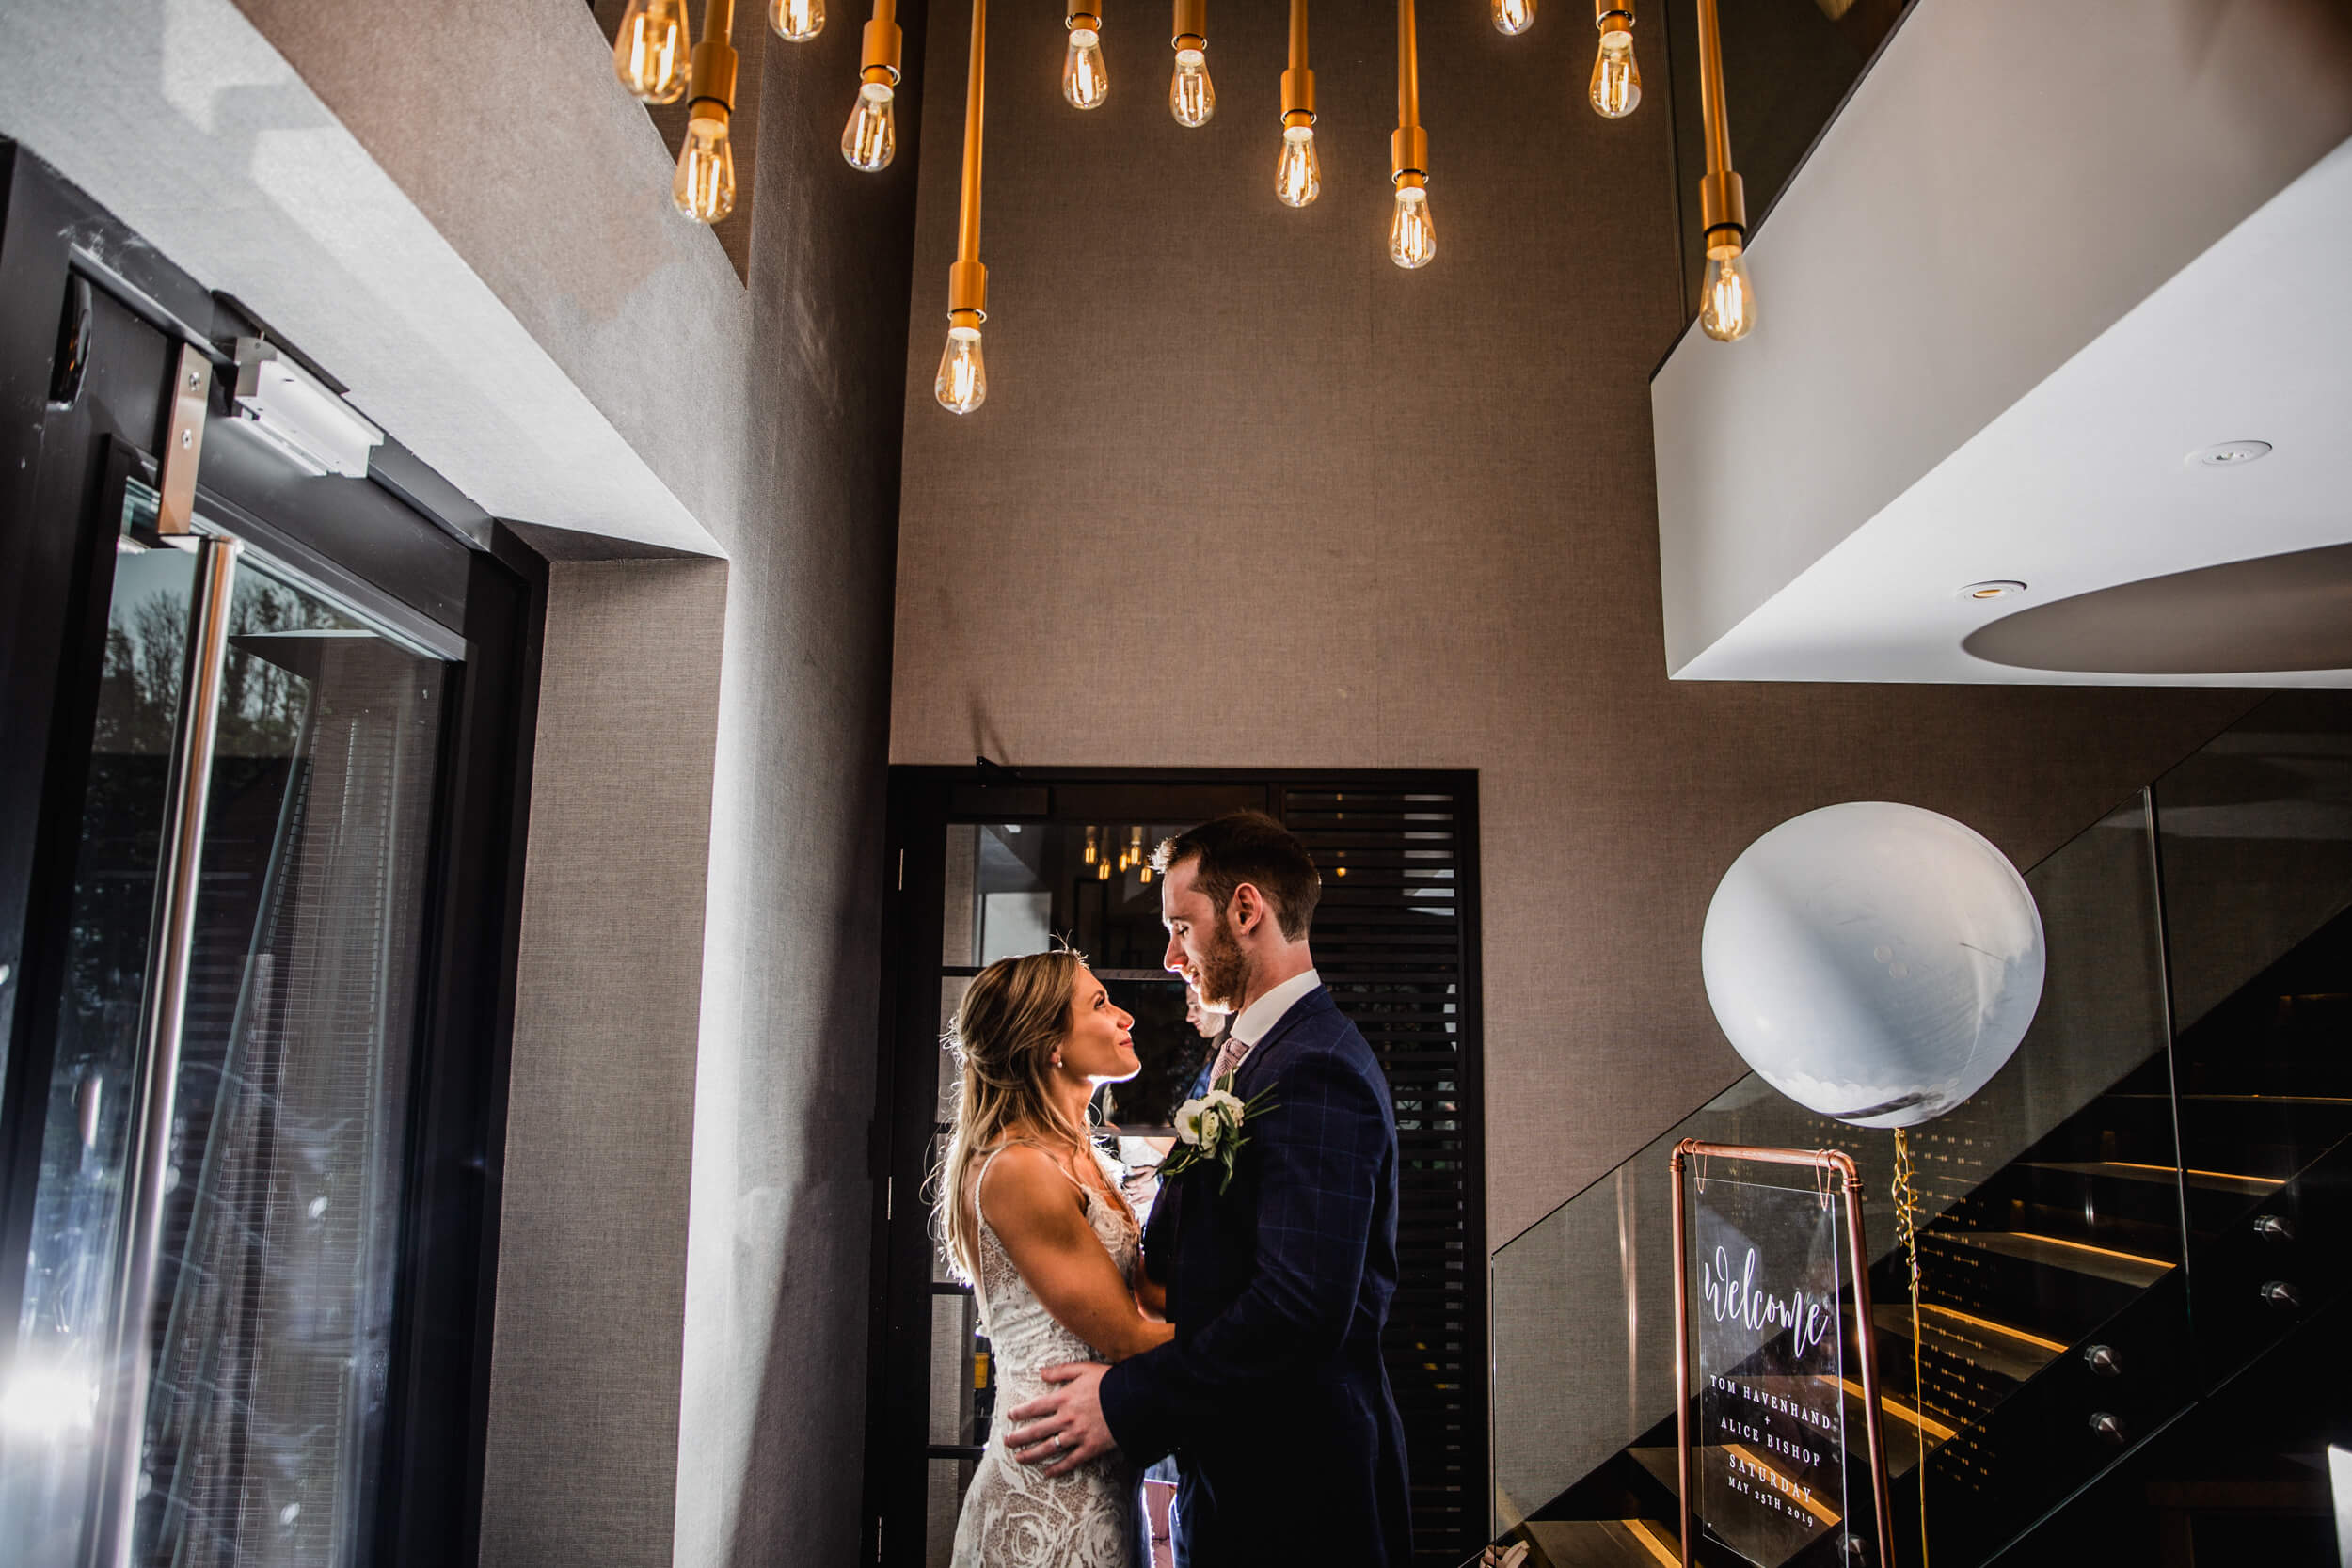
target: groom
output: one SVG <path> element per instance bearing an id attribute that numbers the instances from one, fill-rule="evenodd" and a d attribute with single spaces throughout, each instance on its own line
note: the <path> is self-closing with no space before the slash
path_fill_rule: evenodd
<path id="1" fill-rule="evenodd" d="M 1057 1476 L 1116 1447 L 1139 1467 L 1173 1451 L 1179 1456 L 1178 1562 L 1188 1568 L 1231 1568 L 1327 1561 L 1357 1568 L 1408 1568 L 1411 1552 L 1405 1442 L 1381 1354 L 1381 1336 L 1397 1279 L 1398 1147 L 1389 1086 L 1368 1045 L 1319 981 L 1307 942 L 1320 881 L 1306 847 L 1269 816 L 1239 811 L 1182 833 L 1158 848 L 1168 968 L 1184 975 L 1208 1005 L 1238 1014 L 1216 1062 L 1216 1080 L 1236 1068 L 1235 1094 L 1263 1101 L 1249 1117 L 1229 1187 L 1219 1160 L 1200 1161 L 1165 1185 L 1145 1234 L 1146 1273 L 1164 1288 L 1174 1340 L 1112 1368 L 1086 1362 L 1045 1370 L 1057 1390 L 1010 1411 L 1012 1452 Z"/>

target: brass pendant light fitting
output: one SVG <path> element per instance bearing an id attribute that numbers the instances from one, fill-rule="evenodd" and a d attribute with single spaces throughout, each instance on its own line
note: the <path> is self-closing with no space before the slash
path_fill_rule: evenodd
<path id="1" fill-rule="evenodd" d="M 688 99 L 691 119 L 714 118 L 723 124 L 730 119 L 737 83 L 739 56 L 731 44 L 733 0 L 707 0 L 702 36 L 691 54 Z"/>
<path id="2" fill-rule="evenodd" d="M 844 158 L 852 166 L 866 172 L 878 172 L 894 161 L 896 145 L 895 93 L 901 75 L 902 32 L 895 19 L 896 0 L 875 0 L 872 16 L 864 27 L 861 38 L 860 87 L 839 145 Z"/>
<path id="3" fill-rule="evenodd" d="M 902 78 L 903 31 L 895 20 L 896 0 L 875 0 L 872 17 L 862 29 L 861 64 L 861 83 L 896 87 Z"/>
<path id="4" fill-rule="evenodd" d="M 1595 0 L 1596 29 L 1598 35 L 1598 47 L 1589 85 L 1589 100 L 1596 112 L 1608 119 L 1621 119 L 1632 113 L 1642 100 L 1640 75 L 1633 50 L 1634 0 Z"/>
<path id="5" fill-rule="evenodd" d="M 1170 81 L 1169 103 L 1172 117 L 1184 127 L 1200 128 L 1213 117 L 1216 98 L 1214 85 L 1206 65 L 1206 0 L 1174 0 L 1171 44 L 1176 65 Z"/>
<path id="6" fill-rule="evenodd" d="M 1748 226 L 1741 178 L 1731 166 L 1720 34 L 1716 0 L 1698 0 L 1702 101 L 1707 170 L 1699 186 L 1708 272 L 1702 293 L 1700 326 L 1708 336 L 1725 342 L 1738 340 L 1753 329 L 1756 320 L 1756 300 L 1743 258 Z"/>
<path id="7" fill-rule="evenodd" d="M 1065 100 L 1080 110 L 1099 108 L 1107 97 L 1107 75 L 1101 48 L 1102 8 L 1099 0 L 1075 0 L 1064 17 L 1068 40 L 1061 84 Z"/>
<path id="8" fill-rule="evenodd" d="M 1289 28 L 1289 61 L 1280 78 L 1283 126 L 1287 128 L 1311 127 L 1315 121 L 1314 77 L 1309 63 L 1307 0 L 1291 0 Z"/>
<path id="9" fill-rule="evenodd" d="M 1701 85 L 1706 171 L 1701 182 L 1702 227 L 1710 259 L 1725 245 L 1734 256 L 1742 248 L 1747 226 L 1742 182 L 1731 164 L 1716 0 L 1699 0 Z"/>
<path id="10" fill-rule="evenodd" d="M 1319 160 L 1314 146 L 1312 127 L 1316 119 L 1313 73 L 1309 66 L 1307 0 L 1290 0 L 1288 61 L 1281 77 L 1282 137 L 1277 162 L 1275 194 L 1280 204 L 1295 209 L 1311 205 L 1320 194 Z"/>
<path id="11" fill-rule="evenodd" d="M 1206 50 L 1205 25 L 1206 0 L 1173 0 L 1173 34 L 1170 47 L 1179 52 L 1186 50 Z"/>
<path id="12" fill-rule="evenodd" d="M 934 385 L 935 397 L 943 406 L 959 415 L 974 411 L 984 402 L 988 391 L 979 330 L 986 318 L 986 267 L 978 261 L 984 109 L 986 0 L 973 0 L 963 153 L 958 221 L 957 259 L 949 267 L 948 332 Z"/>
<path id="13" fill-rule="evenodd" d="M 1428 171 L 1428 139 L 1419 120 L 1417 42 L 1413 0 L 1398 0 L 1398 125 L 1391 137 L 1392 184 L 1402 188 L 1425 187 Z"/>
<path id="14" fill-rule="evenodd" d="M 1399 267 L 1416 271 L 1434 259 L 1437 244 L 1425 190 L 1429 170 L 1428 138 L 1419 119 L 1417 37 L 1413 0 L 1398 0 L 1398 125 L 1391 137 L 1391 180 L 1396 192 L 1389 243 L 1390 259 Z"/>
<path id="15" fill-rule="evenodd" d="M 704 224 L 716 223 L 728 215 L 734 207 L 736 185 L 729 126 L 737 81 L 738 56 L 731 44 L 733 0 L 707 0 L 702 37 L 691 53 L 689 95 L 690 118 L 673 184 L 673 202 L 681 214 Z"/>

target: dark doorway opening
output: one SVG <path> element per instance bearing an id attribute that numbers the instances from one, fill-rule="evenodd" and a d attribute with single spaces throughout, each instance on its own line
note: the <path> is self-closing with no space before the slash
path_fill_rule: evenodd
<path id="1" fill-rule="evenodd" d="M 993 958 L 1068 939 L 1130 1013 L 1145 1072 L 1106 1098 L 1105 1117 L 1130 1134 L 1165 1123 L 1203 1058 L 1206 1045 L 1184 1022 L 1184 984 L 1158 967 L 1165 941 L 1146 857 L 1161 836 L 1239 806 L 1268 811 L 1306 839 L 1325 878 L 1312 937 L 1319 972 L 1380 1058 L 1394 1097 L 1402 1159 L 1399 1288 L 1385 1347 L 1411 1460 L 1417 1563 L 1452 1568 L 1485 1540 L 1487 1468 L 1486 1258 L 1475 774 L 1466 772 L 1009 769 L 985 765 L 968 768 L 900 768 L 892 769 L 880 1080 L 873 1148 L 878 1190 L 866 1479 L 868 1560 L 893 1566 L 946 1564 L 964 1489 L 995 1418 L 988 1357 L 968 1288 L 950 1277 L 937 1243 L 926 1185 L 940 1159 L 953 1081 L 940 1036 L 971 977 Z"/>

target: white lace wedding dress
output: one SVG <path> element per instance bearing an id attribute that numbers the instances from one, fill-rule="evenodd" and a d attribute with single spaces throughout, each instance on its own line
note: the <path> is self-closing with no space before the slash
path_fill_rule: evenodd
<path id="1" fill-rule="evenodd" d="M 1116 1449 L 1057 1479 L 1014 1459 L 1005 1447 L 1010 1410 L 1048 1391 L 1041 1371 L 1050 1365 L 1104 1358 L 1049 1314 L 1020 1275 L 983 1214 L 977 1228 L 980 1278 L 976 1282 L 983 1329 L 990 1340 L 996 1389 L 990 1437 L 962 1506 L 954 1542 L 952 1568 L 1136 1568 L 1143 1561 L 1135 1470 Z M 1131 1277 L 1138 1251 L 1139 1227 L 1128 1210 L 1090 1186 L 1081 1185 L 1089 1223 L 1125 1276 Z M 1097 1149 L 1108 1183 L 1117 1188 L 1119 1170 Z"/>

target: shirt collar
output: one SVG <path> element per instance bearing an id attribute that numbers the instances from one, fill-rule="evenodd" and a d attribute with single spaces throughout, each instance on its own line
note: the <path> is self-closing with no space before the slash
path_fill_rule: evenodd
<path id="1" fill-rule="evenodd" d="M 1322 985 L 1317 971 L 1310 969 L 1276 986 L 1244 1009 L 1234 1021 L 1231 1036 L 1245 1048 L 1254 1047 L 1295 1004 Z"/>

